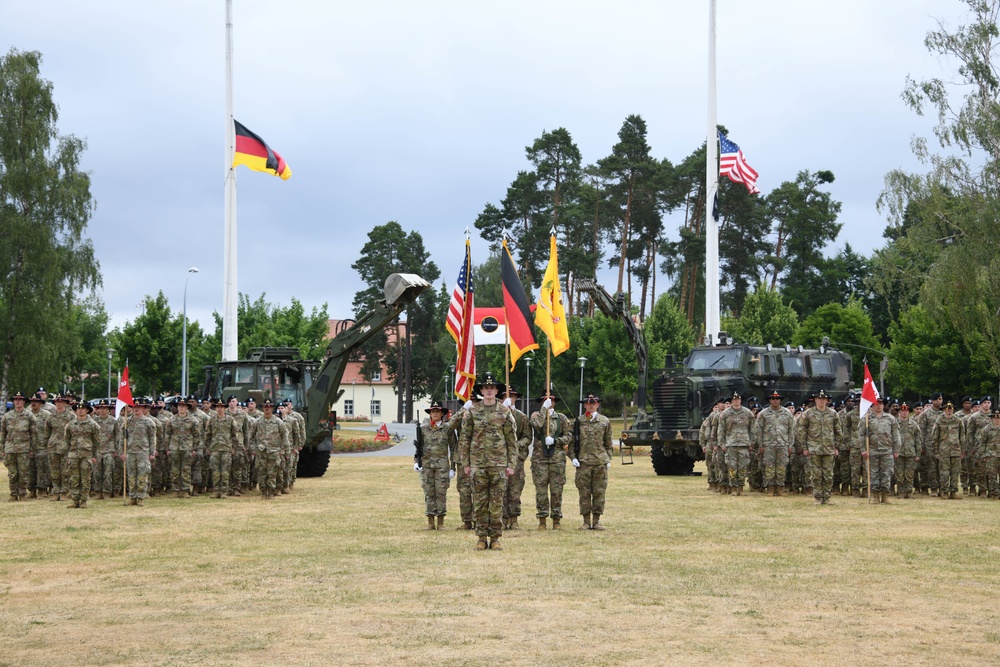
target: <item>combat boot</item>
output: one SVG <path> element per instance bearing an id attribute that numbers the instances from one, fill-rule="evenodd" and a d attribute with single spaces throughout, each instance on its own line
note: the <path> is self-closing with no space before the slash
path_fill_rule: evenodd
<path id="1" fill-rule="evenodd" d="M 886 491 L 882 491 L 880 494 L 880 504 L 890 504 L 889 499 L 888 500 L 889 493 Z"/>
<path id="2" fill-rule="evenodd" d="M 26 497 L 29 499 L 35 499 L 37 496 L 36 490 L 32 489 L 28 493 Z"/>
<path id="3" fill-rule="evenodd" d="M 468 521 L 464 521 L 463 523 L 456 527 L 456 530 L 465 531 L 472 529 L 472 522 Z"/>
<path id="4" fill-rule="evenodd" d="M 239 489 L 238 488 L 234 488 L 230 494 L 234 497 L 241 497 L 241 493 Z"/>
<path id="5" fill-rule="evenodd" d="M 607 530 L 600 522 L 601 513 L 594 513 L 593 516 L 593 521 L 592 528 L 593 530 L 602 531 Z"/>
<path id="6" fill-rule="evenodd" d="M 980 488 L 978 495 L 980 497 L 987 497 L 989 492 L 985 489 Z"/>
<path id="7" fill-rule="evenodd" d="M 579 529 L 582 530 L 587 530 L 591 529 L 591 514 L 583 514 L 583 522 Z"/>
<path id="8" fill-rule="evenodd" d="M 55 502 L 59 502 L 61 499 L 61 494 L 57 492 L 50 500 L 50 501 Z"/>
<path id="9" fill-rule="evenodd" d="M 437 517 L 437 524 L 436 529 L 439 530 L 444 530 L 444 517 L 445 516 L 441 515 Z"/>
<path id="10" fill-rule="evenodd" d="M 70 504 L 67 505 L 67 508 L 71 508 L 71 509 L 80 507 L 80 501 L 75 499 L 73 499 Z"/>
<path id="11" fill-rule="evenodd" d="M 136 506 L 138 503 L 138 499 L 136 498 L 130 498 L 127 504 L 131 506 Z"/>
<path id="12" fill-rule="evenodd" d="M 840 493 L 841 496 L 850 496 L 851 492 L 850 485 L 846 483 L 841 484 Z"/>
<path id="13" fill-rule="evenodd" d="M 742 496 L 743 490 L 743 486 L 741 485 L 736 487 L 736 494 L 734 495 L 741 496 Z"/>
<path id="14" fill-rule="evenodd" d="M 222 498 L 222 494 L 221 490 L 216 490 L 215 494 L 215 498 L 217 499 L 221 499 Z"/>
<path id="15" fill-rule="evenodd" d="M 959 495 L 955 492 L 951 492 L 949 496 L 950 499 L 957 500 L 961 500 L 962 496 Z"/>
<path id="16" fill-rule="evenodd" d="M 511 530 L 519 530 L 518 518 L 519 517 L 515 516 L 510 517 L 509 528 Z"/>
<path id="17" fill-rule="evenodd" d="M 100 493 L 99 491 L 98 498 L 100 500 L 104 500 L 105 498 L 104 492 L 102 490 Z"/>
<path id="18" fill-rule="evenodd" d="M 500 537 L 493 537 L 490 542 L 490 550 L 497 550 L 495 551 L 503 550 L 503 548 L 500 544 Z"/>
<path id="19" fill-rule="evenodd" d="M 539 524 L 537 528 L 537 530 L 547 530 L 546 519 L 545 517 L 540 517 L 539 520 Z"/>
<path id="20" fill-rule="evenodd" d="M 487 538 L 484 536 L 478 538 L 479 539 L 475 547 L 475 550 L 480 551 L 488 549 L 487 542 Z"/>
<path id="21" fill-rule="evenodd" d="M 909 499 L 911 498 L 911 494 L 908 490 L 907 492 L 904 492 L 903 497 L 905 499 Z"/>
<path id="22" fill-rule="evenodd" d="M 427 515 L 427 524 L 426 530 L 435 530 L 435 517 L 432 515 Z"/>
<path id="23" fill-rule="evenodd" d="M 561 518 L 559 517 L 553 517 L 552 520 L 552 530 L 561 530 L 561 526 L 560 524 Z"/>
<path id="24" fill-rule="evenodd" d="M 87 499 L 88 498 L 84 497 L 79 501 L 79 503 L 78 507 L 82 509 L 86 509 L 87 507 Z"/>
<path id="25" fill-rule="evenodd" d="M 8 502 L 18 502 L 20 499 L 18 495 L 16 494 L 11 494 L 11 495 L 8 500 Z"/>
<path id="26" fill-rule="evenodd" d="M 136 501 L 132 504 L 134 504 L 141 507 L 142 506 L 144 506 L 144 503 L 142 498 L 139 498 L 134 500 Z"/>

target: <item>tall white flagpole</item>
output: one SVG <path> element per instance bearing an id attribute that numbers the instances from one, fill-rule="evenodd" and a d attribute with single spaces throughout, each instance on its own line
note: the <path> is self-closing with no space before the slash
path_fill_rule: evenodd
<path id="1" fill-rule="evenodd" d="M 706 258 L 705 267 L 706 273 L 705 330 L 706 336 L 711 338 L 710 346 L 716 344 L 720 327 L 718 223 L 714 216 L 715 203 L 718 190 L 718 144 L 716 98 L 716 0 L 710 0 L 708 70 L 708 114 L 706 152 L 706 197 L 705 202 L 706 224 Z"/>
<path id="2" fill-rule="evenodd" d="M 232 74 L 233 38 L 232 0 L 226 0 L 226 113 L 225 200 L 224 267 L 223 320 L 222 345 L 222 360 L 236 360 L 238 356 L 237 291 L 237 237 L 236 214 L 236 182 L 233 164 L 235 149 L 235 129 L 233 113 L 233 78 Z"/>

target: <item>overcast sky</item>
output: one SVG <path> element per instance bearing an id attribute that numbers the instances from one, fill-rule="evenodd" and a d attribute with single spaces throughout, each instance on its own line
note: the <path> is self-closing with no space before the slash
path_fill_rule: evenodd
<path id="1" fill-rule="evenodd" d="M 528 168 L 523 149 L 543 132 L 565 126 L 590 164 L 609 154 L 625 116 L 637 113 L 646 119 L 653 156 L 679 162 L 706 139 L 708 3 L 691 0 L 505 0 L 501 2 L 370 0 L 359 2 L 234 0 L 235 117 L 283 154 L 294 173 L 290 181 L 238 169 L 239 291 L 285 305 L 295 296 L 309 309 L 327 302 L 331 318 L 348 317 L 359 280 L 351 268 L 372 227 L 392 220 L 421 233 L 448 286 L 454 282 L 463 249 L 463 234 L 488 202 L 499 202 L 518 170 Z M 0 46 L 43 52 L 43 76 L 54 84 L 60 131 L 88 141 L 82 165 L 92 174 L 96 211 L 89 227 L 104 277 L 103 296 L 114 327 L 134 318 L 143 297 L 161 290 L 179 312 L 188 267 L 201 269 L 188 283 L 188 314 L 210 331 L 222 303 L 225 141 L 225 0 L 31 0 L 0 0 Z M 913 134 L 930 136 L 931 119 L 917 117 L 899 99 L 906 79 L 946 75 L 951 67 L 926 52 L 922 40 L 940 18 L 953 27 L 963 21 L 965 4 L 956 0 L 718 1 L 718 116 L 758 173 L 764 194 L 804 170 L 831 169 L 837 177 L 829 192 L 843 204 L 841 238 L 866 255 L 881 245 L 885 221 L 874 209 L 887 170 L 920 168 L 908 149 Z M 486 260 L 487 245 L 474 236 L 473 261 Z"/>

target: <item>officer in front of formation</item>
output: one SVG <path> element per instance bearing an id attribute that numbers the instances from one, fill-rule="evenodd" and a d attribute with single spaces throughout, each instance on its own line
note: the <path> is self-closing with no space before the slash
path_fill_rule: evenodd
<path id="1" fill-rule="evenodd" d="M 418 426 L 416 449 L 414 460 L 414 470 L 420 473 L 425 500 L 425 514 L 427 518 L 427 530 L 443 530 L 445 517 L 447 513 L 447 491 L 454 476 L 457 463 L 457 439 L 454 431 L 444 419 L 444 405 L 439 401 L 434 401 L 426 411 L 428 418 Z"/>
<path id="2" fill-rule="evenodd" d="M 610 420 L 600 413 L 600 398 L 590 393 L 584 400 L 584 414 L 574 422 L 574 449 L 572 462 L 576 470 L 575 483 L 579 493 L 580 512 L 583 518 L 581 529 L 606 530 L 599 520 L 605 509 L 605 499 L 613 451 Z"/>

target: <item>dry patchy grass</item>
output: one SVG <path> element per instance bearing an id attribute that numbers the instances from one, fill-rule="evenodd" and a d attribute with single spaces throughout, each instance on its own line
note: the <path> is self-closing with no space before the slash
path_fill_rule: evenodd
<path id="1" fill-rule="evenodd" d="M 384 665 L 407 664 L 470 665 L 487 663 L 568 665 L 687 664 L 863 665 L 876 663 L 994 665 L 1000 660 L 1000 627 L 997 608 L 1000 503 L 976 499 L 952 502 L 927 497 L 881 507 L 838 497 L 832 507 L 815 507 L 808 498 L 724 497 L 705 491 L 702 478 L 656 478 L 646 460 L 612 469 L 606 532 L 576 531 L 576 488 L 566 487 L 567 531 L 508 531 L 505 552 L 474 552 L 474 537 L 456 530 L 457 494 L 452 486 L 447 531 L 426 532 L 418 478 L 406 458 L 337 458 L 322 480 L 300 480 L 294 493 L 266 503 L 254 496 L 230 500 L 151 498 L 145 508 L 124 507 L 117 501 L 92 501 L 85 512 L 42 500 L 0 504 L 0 665 L 189 665 L 193 664 Z M 525 491 L 525 528 L 534 524 L 531 478 Z"/>

